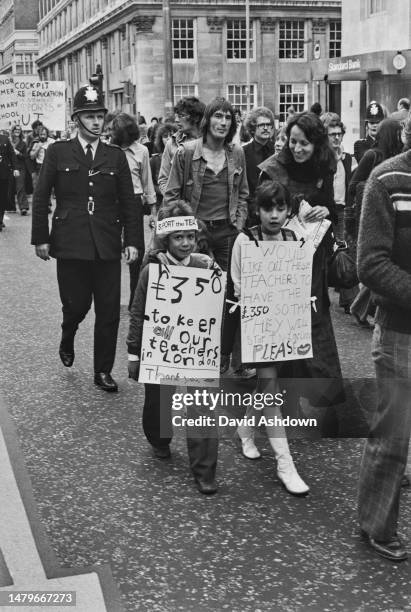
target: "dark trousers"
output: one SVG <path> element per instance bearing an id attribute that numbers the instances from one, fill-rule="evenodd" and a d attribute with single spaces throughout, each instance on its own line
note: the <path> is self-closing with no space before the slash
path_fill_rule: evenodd
<path id="1" fill-rule="evenodd" d="M 21 211 L 28 210 L 29 208 L 26 191 L 25 190 L 26 171 L 23 167 L 23 169 L 19 169 L 20 175 L 14 179 L 15 181 L 15 187 L 19 209 Z"/>
<path id="2" fill-rule="evenodd" d="M 143 410 L 143 429 L 147 439 L 153 447 L 165 447 L 171 442 L 173 434 L 172 423 L 172 396 L 175 390 L 173 386 L 149 384 L 145 382 L 145 398 Z M 187 436 L 187 446 L 190 468 L 195 478 L 210 482 L 215 478 L 218 450 L 218 440 L 216 427 L 197 427 L 193 432 L 193 436 Z M 188 409 L 188 418 L 194 418 L 200 414 L 202 410 Z"/>
<path id="3" fill-rule="evenodd" d="M 234 300 L 234 288 L 230 273 L 232 249 L 239 231 L 230 223 L 222 225 L 213 225 L 213 222 L 205 222 L 207 230 L 207 235 L 208 245 L 213 257 L 222 270 L 227 272 L 227 283 L 226 298 L 230 300 Z M 231 350 L 227 354 L 231 354 L 234 341 L 231 334 L 235 333 L 238 326 L 233 327 L 231 324 L 231 316 L 229 313 L 232 304 L 225 303 L 224 309 L 222 329 L 222 346 L 231 346 Z M 236 358 L 237 362 L 241 361 L 239 354 Z M 237 368 L 241 363 L 236 363 Z"/>
<path id="4" fill-rule="evenodd" d="M 130 311 L 134 296 L 134 295 L 138 282 L 141 267 L 144 256 L 144 228 L 141 234 L 141 238 L 143 242 L 143 245 L 139 252 L 137 259 L 129 265 L 130 283 L 130 288 L 129 309 Z M 143 208 L 143 204 L 142 199 L 140 195 L 135 195 L 135 201 L 136 205 L 139 210 L 139 218 L 143 228 L 144 223 Z"/>
<path id="5" fill-rule="evenodd" d="M 5 178 L 0 178 L 0 225 L 3 221 L 3 219 L 5 210 L 7 210 L 8 206 L 8 198 L 9 180 L 8 178 L 4 179 Z"/>
<path id="6" fill-rule="evenodd" d="M 91 261 L 57 259 L 57 276 L 63 313 L 62 334 L 62 342 L 68 349 L 72 344 L 79 324 L 85 317 L 91 306 L 92 300 L 94 299 L 95 318 L 94 333 L 94 372 L 110 373 L 114 363 L 120 314 L 120 281 L 121 275 L 120 260 L 103 261 L 99 259 Z"/>
<path id="7" fill-rule="evenodd" d="M 372 352 L 376 373 L 378 396 L 377 403 L 373 411 L 369 437 L 365 445 L 360 470 L 358 508 L 361 528 L 378 541 L 389 541 L 396 535 L 399 518 L 401 487 L 401 482 L 406 468 L 411 429 L 411 334 L 405 334 L 381 327 L 376 323 L 373 335 Z"/>

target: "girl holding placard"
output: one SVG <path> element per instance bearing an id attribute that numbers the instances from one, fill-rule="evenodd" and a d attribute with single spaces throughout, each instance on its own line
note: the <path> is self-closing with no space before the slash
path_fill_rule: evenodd
<path id="1" fill-rule="evenodd" d="M 234 244 L 231 263 L 231 273 L 234 286 L 234 294 L 241 301 L 241 244 L 246 241 L 253 240 L 273 241 L 296 240 L 295 233 L 282 227 L 291 211 L 291 202 L 288 190 L 276 182 L 266 181 L 258 187 L 255 196 L 255 204 L 260 220 L 260 224 L 251 228 L 245 232 L 239 234 Z M 288 492 L 294 495 L 305 495 L 309 492 L 309 488 L 299 475 L 291 456 L 285 429 L 283 425 L 266 426 L 269 442 L 274 452 L 277 462 L 277 475 Z M 274 397 L 279 393 L 278 376 L 278 368 L 275 362 L 253 363 L 256 368 L 258 378 L 256 392 L 260 393 L 262 397 L 266 394 Z M 237 430 L 241 442 L 243 455 L 250 459 L 259 459 L 260 454 L 254 442 L 254 429 L 247 425 L 241 425 Z M 282 418 L 280 407 L 275 404 L 263 407 L 264 416 L 277 422 Z"/>
<path id="2" fill-rule="evenodd" d="M 157 237 L 162 253 L 153 252 L 148 262 L 173 266 L 185 266 L 197 268 L 216 268 L 216 273 L 222 273 L 210 256 L 194 252 L 197 246 L 198 230 L 198 223 L 189 204 L 184 201 L 178 200 L 173 203 L 160 209 L 157 224 Z M 145 383 L 145 398 L 143 410 L 143 429 L 156 457 L 160 459 L 168 459 L 171 455 L 169 446 L 172 438 L 172 419 L 171 414 L 172 398 L 175 388 L 169 385 Z M 216 428 L 207 424 L 196 429 L 195 436 L 187 435 L 187 445 L 190 465 L 198 490 L 204 494 L 214 494 L 217 490 L 215 479 L 217 460 L 218 441 Z M 145 266 L 142 271 L 130 310 L 130 325 L 127 339 L 128 349 L 128 363 L 129 377 L 138 381 L 142 346 L 143 328 L 146 312 L 147 293 L 149 274 L 149 266 Z"/>

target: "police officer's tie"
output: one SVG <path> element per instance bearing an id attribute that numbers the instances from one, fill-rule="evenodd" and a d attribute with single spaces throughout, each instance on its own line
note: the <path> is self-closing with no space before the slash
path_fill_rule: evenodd
<path id="1" fill-rule="evenodd" d="M 87 144 L 86 147 L 87 151 L 86 152 L 86 157 L 88 164 L 89 168 L 91 168 L 93 161 L 92 149 L 92 145 L 91 144 Z"/>

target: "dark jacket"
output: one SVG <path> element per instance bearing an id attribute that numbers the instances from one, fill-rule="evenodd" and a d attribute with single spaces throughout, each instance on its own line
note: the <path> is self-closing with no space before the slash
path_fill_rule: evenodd
<path id="1" fill-rule="evenodd" d="M 365 153 L 365 152 L 371 148 L 375 145 L 375 140 L 369 136 L 364 139 L 357 140 L 354 144 L 354 156 L 358 164 Z"/>
<path id="2" fill-rule="evenodd" d="M 411 150 L 384 161 L 373 170 L 367 182 L 364 193 L 358 245 L 358 272 L 360 281 L 373 291 L 375 302 L 379 307 L 375 321 L 384 327 L 403 333 L 411 334 L 411 260 L 410 256 L 411 242 Z"/>
<path id="3" fill-rule="evenodd" d="M 6 135 L 0 134 L 0 180 L 5 180 L 9 179 L 11 173 L 16 167 L 16 157 L 12 146 L 9 139 Z"/>
<path id="4" fill-rule="evenodd" d="M 102 260 L 112 260 L 121 258 L 121 234 L 124 226 L 124 245 L 144 249 L 144 241 L 142 211 L 135 204 L 134 192 L 128 163 L 124 152 L 117 146 L 99 142 L 91 170 L 89 169 L 84 152 L 77 138 L 69 141 L 61 141 L 54 143 L 48 147 L 33 199 L 32 230 L 32 244 L 36 245 L 50 243 L 50 256 L 66 259 L 94 260 L 97 254 Z M 51 191 L 54 186 L 57 205 L 53 218 L 51 233 L 48 224 L 48 204 Z"/>
<path id="5" fill-rule="evenodd" d="M 254 138 L 249 142 L 242 146 L 243 147 L 246 163 L 246 169 L 250 200 L 252 198 L 257 187 L 260 171 L 258 167 L 264 160 L 274 154 L 274 144 L 271 139 L 264 145 L 259 144 Z"/>
<path id="6" fill-rule="evenodd" d="M 27 148 L 26 144 L 23 140 L 19 140 L 15 145 L 11 145 L 18 151 L 18 154 L 16 154 L 16 168 L 19 170 L 26 170 L 27 156 Z"/>

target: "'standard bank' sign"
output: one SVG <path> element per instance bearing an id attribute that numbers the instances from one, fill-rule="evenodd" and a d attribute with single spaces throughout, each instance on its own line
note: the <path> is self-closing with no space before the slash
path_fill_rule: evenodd
<path id="1" fill-rule="evenodd" d="M 338 61 L 334 62 L 335 61 L 329 61 L 328 66 L 328 72 L 353 71 L 361 71 L 361 64 L 360 59 L 356 58 L 343 58 Z"/>

